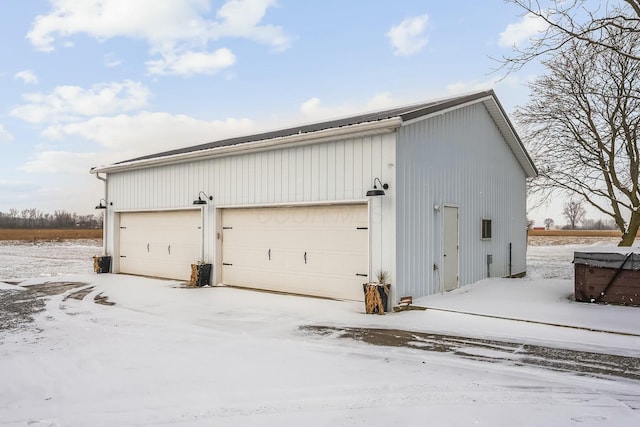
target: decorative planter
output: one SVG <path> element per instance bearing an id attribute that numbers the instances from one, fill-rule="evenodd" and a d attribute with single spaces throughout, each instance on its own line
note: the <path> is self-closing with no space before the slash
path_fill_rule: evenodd
<path id="1" fill-rule="evenodd" d="M 208 286 L 210 283 L 212 264 L 191 264 L 191 275 L 189 283 L 189 286 L 196 287 Z"/>
<path id="2" fill-rule="evenodd" d="M 94 256 L 93 259 L 94 271 L 97 273 L 110 273 L 111 267 L 111 256 Z"/>
<path id="3" fill-rule="evenodd" d="M 367 314 L 383 314 L 388 310 L 387 305 L 390 292 L 390 284 L 368 283 L 363 284 L 363 288 L 365 299 L 365 308 Z"/>

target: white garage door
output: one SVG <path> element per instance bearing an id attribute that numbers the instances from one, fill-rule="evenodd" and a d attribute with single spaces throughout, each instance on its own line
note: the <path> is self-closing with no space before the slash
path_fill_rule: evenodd
<path id="1" fill-rule="evenodd" d="M 363 300 L 362 284 L 368 280 L 368 213 L 366 205 L 341 205 L 335 206 L 235 209 L 225 209 L 222 215 L 223 237 L 222 247 L 223 253 L 222 280 L 224 284 L 262 289 L 352 300 Z"/>
<path id="2" fill-rule="evenodd" d="M 120 214 L 120 272 L 124 273 L 182 280 L 188 280 L 190 276 L 190 265 L 198 261 L 201 256 L 201 210 L 187 210 L 181 211 L 147 212 L 125 213 Z"/>

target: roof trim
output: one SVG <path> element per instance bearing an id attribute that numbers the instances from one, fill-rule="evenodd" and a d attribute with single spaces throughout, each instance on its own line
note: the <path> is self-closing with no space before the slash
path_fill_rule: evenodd
<path id="1" fill-rule="evenodd" d="M 538 176 L 538 171 L 533 161 L 527 151 L 523 143 L 494 92 L 492 91 L 490 102 L 489 99 L 484 100 L 484 105 L 515 156 L 526 174 L 527 178 L 533 178 Z"/>
<path id="2" fill-rule="evenodd" d="M 200 160 L 228 155 L 233 153 L 263 151 L 285 145 L 289 147 L 325 141 L 347 136 L 352 137 L 359 137 L 394 132 L 402 123 L 402 119 L 398 117 L 372 122 L 361 123 L 338 128 L 331 128 L 313 132 L 261 140 L 232 145 L 225 145 L 204 150 L 192 151 L 159 157 L 143 158 L 105 166 L 91 168 L 90 173 L 110 173 L 183 162 L 191 160 Z"/>
<path id="3" fill-rule="evenodd" d="M 386 110 L 289 128 L 258 134 L 227 139 L 189 147 L 144 156 L 109 165 L 91 168 L 90 173 L 106 173 L 117 172 L 196 160 L 200 160 L 227 155 L 233 153 L 262 151 L 286 145 L 287 147 L 310 144 L 343 137 L 358 137 L 393 132 L 399 127 L 418 120 L 423 120 L 431 116 L 438 115 L 470 105 L 482 102 L 510 148 L 528 177 L 535 177 L 539 173 L 493 90 L 487 90 L 464 95 Z"/>

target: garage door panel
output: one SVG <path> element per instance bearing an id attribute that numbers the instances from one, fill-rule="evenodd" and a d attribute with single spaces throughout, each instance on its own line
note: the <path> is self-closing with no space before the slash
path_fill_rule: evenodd
<path id="1" fill-rule="evenodd" d="M 241 226 L 237 226 L 232 230 L 223 230 L 225 242 L 228 246 L 235 247 L 235 246 L 246 247 L 268 247 L 270 243 L 271 235 L 267 230 L 250 229 L 241 228 Z"/>
<path id="2" fill-rule="evenodd" d="M 120 217 L 120 272 L 125 273 L 188 280 L 190 275 L 190 265 L 200 259 L 201 249 L 201 214 L 199 210 L 182 211 L 140 212 L 122 213 Z"/>
<path id="3" fill-rule="evenodd" d="M 354 205 L 278 208 L 234 209 L 225 210 L 222 215 L 223 229 L 223 264 L 222 275 L 224 284 L 344 299 L 363 300 L 362 285 L 366 278 L 357 275 L 368 273 L 368 214 L 367 205 Z M 267 257 L 271 249 L 271 260 Z"/>
<path id="4" fill-rule="evenodd" d="M 261 269 L 270 268 L 270 263 L 268 253 L 268 249 L 261 248 L 241 247 L 233 247 L 226 250 L 224 259 L 224 263 L 237 266 L 243 265 Z"/>
<path id="5" fill-rule="evenodd" d="M 346 283 L 344 276 L 327 275 L 320 277 L 298 272 L 291 272 L 275 271 L 265 275 L 263 270 L 255 268 L 236 268 L 225 266 L 225 280 L 232 281 L 234 286 L 246 287 L 281 292 L 285 292 L 316 296 L 350 300 L 363 300 L 363 294 L 362 283 L 366 282 L 366 278 L 356 276 Z M 255 282 L 255 275 L 261 275 L 261 281 Z"/>
<path id="6" fill-rule="evenodd" d="M 317 230 L 309 234 L 309 239 L 318 242 L 318 248 L 323 250 L 330 251 L 339 250 L 343 252 L 361 251 L 363 247 L 366 247 L 368 240 L 368 234 L 367 230 L 356 230 L 353 228 L 344 228 L 340 229 Z"/>

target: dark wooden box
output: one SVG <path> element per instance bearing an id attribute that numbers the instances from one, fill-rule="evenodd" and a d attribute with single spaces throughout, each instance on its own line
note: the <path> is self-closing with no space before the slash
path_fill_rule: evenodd
<path id="1" fill-rule="evenodd" d="M 581 302 L 591 302 L 620 304 L 634 306 L 640 306 L 640 254 L 635 253 L 627 254 L 618 253 L 584 252 L 575 252 L 574 257 L 574 266 L 575 300 Z"/>

